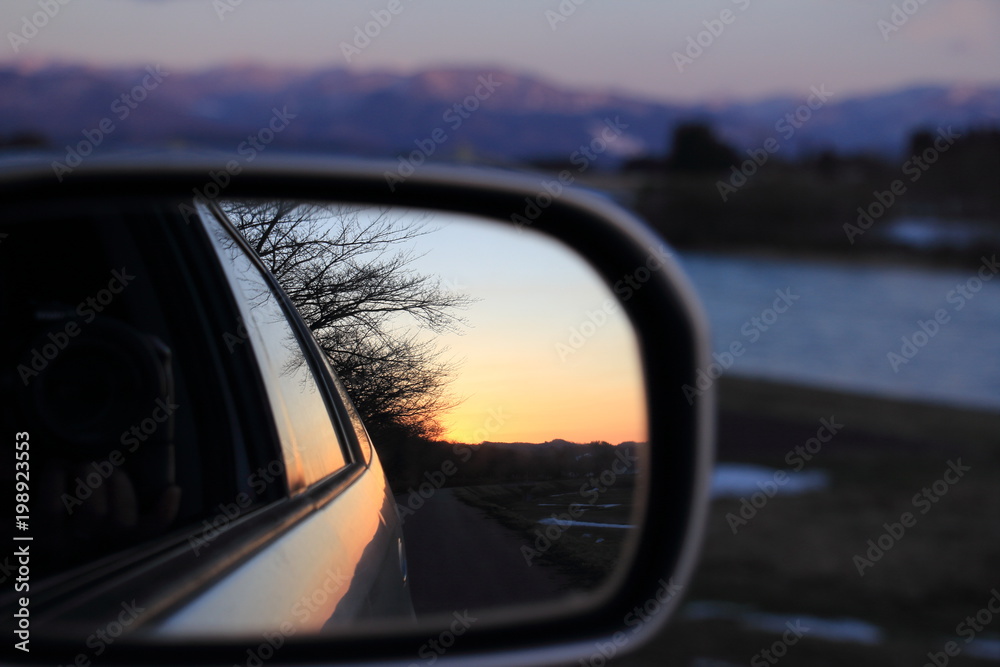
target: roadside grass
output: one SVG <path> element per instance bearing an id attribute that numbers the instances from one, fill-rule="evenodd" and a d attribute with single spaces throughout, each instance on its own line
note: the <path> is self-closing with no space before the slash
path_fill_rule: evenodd
<path id="1" fill-rule="evenodd" d="M 454 489 L 455 496 L 463 502 L 484 511 L 493 519 L 520 534 L 525 544 L 522 554 L 532 563 L 555 567 L 568 576 L 571 582 L 566 591 L 589 591 L 602 584 L 618 565 L 629 529 L 565 525 L 571 504 L 579 503 L 584 512 L 576 520 L 604 524 L 628 525 L 633 504 L 633 483 L 628 477 L 621 477 L 614 486 L 601 493 L 596 503 L 591 503 L 579 492 L 587 482 L 582 479 L 459 487 Z M 539 523 L 554 517 L 563 525 Z M 614 507 L 597 507 L 592 505 L 610 505 Z"/>
<path id="2" fill-rule="evenodd" d="M 712 502 L 701 562 L 685 602 L 710 600 L 741 603 L 759 613 L 779 614 L 791 620 L 804 616 L 834 620 L 855 619 L 881 628 L 882 640 L 876 645 L 831 641 L 807 634 L 796 646 L 789 647 L 783 665 L 924 665 L 929 652 L 940 653 L 947 641 L 956 640 L 963 649 L 966 645 L 956 634 L 956 626 L 985 606 L 994 587 L 1000 588 L 1000 495 L 995 491 L 1000 468 L 995 460 L 962 457 L 973 469 L 923 516 L 911 505 L 912 496 L 941 476 L 946 460 L 939 456 L 882 455 L 863 451 L 829 451 L 817 465 L 832 474 L 827 492 L 773 498 L 734 536 L 725 515 L 739 511 L 739 499 L 726 498 Z M 740 619 L 685 619 L 682 612 L 654 642 L 622 662 L 629 665 L 662 664 L 666 656 L 676 665 L 707 658 L 743 665 L 782 636 L 747 627 Z M 918 520 L 862 577 L 851 560 L 868 549 L 867 541 L 886 533 L 882 523 L 898 522 L 901 512 L 912 511 Z M 980 636 L 1000 639 L 1000 616 L 996 616 Z M 984 664 L 966 655 L 950 658 L 949 665 Z M 777 465 L 758 456 L 742 462 Z"/>
<path id="3" fill-rule="evenodd" d="M 871 452 L 836 448 L 835 443 L 814 464 L 829 473 L 832 482 L 826 491 L 793 496 L 775 496 L 734 534 L 726 515 L 740 513 L 740 498 L 724 498 L 712 503 L 699 573 L 690 592 L 692 598 L 751 603 L 763 611 L 807 613 L 825 617 L 851 617 L 865 620 L 892 632 L 919 636 L 949 630 L 979 607 L 969 608 L 970 603 L 985 602 L 992 587 L 1000 584 L 1000 495 L 996 492 L 1000 469 L 995 460 L 960 457 L 972 469 L 935 502 L 920 499 L 920 506 L 913 505 L 913 497 L 942 477 L 949 459 L 945 456 L 900 454 L 891 457 Z M 899 524 L 902 513 L 911 512 L 916 522 L 899 537 L 883 538 L 883 544 L 892 544 L 870 567 L 861 562 L 863 577 L 853 557 L 868 558 L 869 540 L 876 542 L 888 531 L 884 524 Z M 746 456 L 748 462 L 782 468 L 784 462 Z"/>
<path id="4" fill-rule="evenodd" d="M 786 454 L 813 434 L 819 417 L 835 415 L 846 425 L 802 470 L 825 470 L 830 482 L 826 489 L 798 495 L 775 495 L 734 533 L 726 515 L 740 515 L 741 497 L 718 498 L 711 503 L 699 568 L 685 595 L 685 605 L 705 601 L 743 605 L 747 614 L 775 614 L 788 618 L 854 619 L 880 628 L 881 639 L 873 646 L 806 635 L 780 662 L 791 665 L 923 665 L 949 641 L 956 641 L 964 653 L 949 659 L 948 665 L 984 664 L 957 634 L 957 626 L 986 606 L 994 588 L 1000 590 L 1000 431 L 993 428 L 997 417 L 939 410 L 940 423 L 918 434 L 912 425 L 926 419 L 928 410 L 918 404 L 906 409 L 875 400 L 809 394 L 805 411 L 789 388 L 770 410 L 760 402 L 760 384 L 740 381 L 722 384 L 719 461 L 754 464 L 789 471 Z M 758 630 L 743 617 L 685 618 L 683 609 L 648 646 L 614 663 L 626 665 L 693 664 L 747 664 L 782 635 Z M 869 540 L 878 541 L 905 511 L 912 513 L 916 521 L 860 576 L 854 556 L 868 558 Z M 949 461 L 958 461 L 972 468 L 935 501 L 914 502 L 914 497 L 943 477 Z M 1000 641 L 1000 613 L 976 637 Z M 753 402 L 753 411 L 732 410 Z M 738 393 L 744 389 L 758 392 L 754 397 Z"/>

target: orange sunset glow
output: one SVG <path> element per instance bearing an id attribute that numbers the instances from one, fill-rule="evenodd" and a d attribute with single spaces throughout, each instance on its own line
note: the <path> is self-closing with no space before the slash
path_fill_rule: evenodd
<path id="1" fill-rule="evenodd" d="M 558 439 L 580 442 L 603 440 L 616 444 L 625 441 L 646 441 L 646 414 L 635 343 L 630 329 L 623 322 L 608 325 L 565 360 L 561 360 L 554 343 L 534 340 L 530 329 L 520 339 L 480 340 L 468 335 L 459 342 L 452 341 L 452 349 L 466 358 L 452 386 L 453 395 L 464 401 L 441 420 L 446 428 L 445 439 L 476 444 L 483 441 L 535 443 Z"/>
<path id="2" fill-rule="evenodd" d="M 446 440 L 475 444 L 485 441 L 537 443 L 557 439 L 583 443 L 600 440 L 616 444 L 627 441 L 645 442 L 647 425 L 645 399 L 637 344 L 631 326 L 614 297 L 589 266 L 563 246 L 540 235 L 479 222 L 470 218 L 440 215 L 433 219 L 437 230 L 422 239 L 420 272 L 434 272 L 476 302 L 460 314 L 465 322 L 458 332 L 433 337 L 457 368 L 448 392 L 460 404 L 440 417 Z"/>

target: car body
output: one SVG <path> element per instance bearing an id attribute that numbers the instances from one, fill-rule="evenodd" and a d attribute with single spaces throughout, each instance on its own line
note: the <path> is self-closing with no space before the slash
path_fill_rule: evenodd
<path id="1" fill-rule="evenodd" d="M 32 632 L 78 637 L 99 656 L 103 629 L 162 637 L 314 633 L 371 617 L 413 620 L 400 521 L 376 452 L 352 402 L 289 299 L 218 206 L 203 201 L 126 198 L 46 202 L 15 207 L 4 220 L 2 286 L 5 428 L 17 433 L 30 474 L 18 478 L 30 492 L 30 523 L 34 543 L 30 589 Z M 26 591 L 4 590 L 2 605 L 10 609 Z"/>

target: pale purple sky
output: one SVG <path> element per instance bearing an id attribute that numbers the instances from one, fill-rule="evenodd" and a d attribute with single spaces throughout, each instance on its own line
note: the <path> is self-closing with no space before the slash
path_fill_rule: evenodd
<path id="1" fill-rule="evenodd" d="M 398 0 L 400 10 L 348 64 L 340 44 L 352 41 L 355 31 L 396 0 L 345 3 L 298 0 L 263 2 L 245 0 L 221 16 L 217 8 L 239 0 L 91 0 L 67 4 L 15 53 L 10 35 L 21 33 L 24 18 L 41 11 L 37 0 L 5 0 L 0 7 L 0 64 L 59 61 L 143 65 L 154 63 L 185 70 L 230 63 L 265 63 L 278 66 L 348 66 L 360 70 L 387 69 L 408 72 L 428 67 L 460 65 L 498 67 L 535 75 L 564 86 L 618 90 L 661 100 L 688 101 L 757 98 L 777 94 L 799 95 L 811 85 L 822 83 L 847 95 L 925 83 L 1000 84 L 1000 2 L 991 0 L 846 0 L 711 0 L 703 2 L 666 2 L 658 0 L 586 0 L 577 7 L 572 0 L 484 0 Z M 700 36 L 706 47 L 679 71 L 674 52 L 684 54 L 689 38 L 697 40 L 707 21 L 721 34 Z M 898 30 L 888 31 L 894 6 L 910 8 L 912 16 L 897 12 Z M 565 21 L 555 21 L 560 5 L 576 9 Z"/>

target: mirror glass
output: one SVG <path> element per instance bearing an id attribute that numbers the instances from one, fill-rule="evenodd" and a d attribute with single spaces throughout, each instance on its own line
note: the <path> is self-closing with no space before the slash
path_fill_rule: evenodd
<path id="1" fill-rule="evenodd" d="M 543 234 L 457 214 L 326 202 L 131 200 L 32 206 L 5 218 L 2 267 L 4 339 L 4 424 L 25 452 L 24 502 L 18 505 L 32 557 L 32 605 L 41 632 L 89 634 L 129 609 L 131 632 L 179 638 L 329 632 L 373 621 L 397 627 L 426 619 L 482 619 L 512 608 L 587 601 L 627 558 L 637 514 L 636 490 L 647 440 L 645 395 L 635 334 L 614 293 L 578 255 Z"/>

